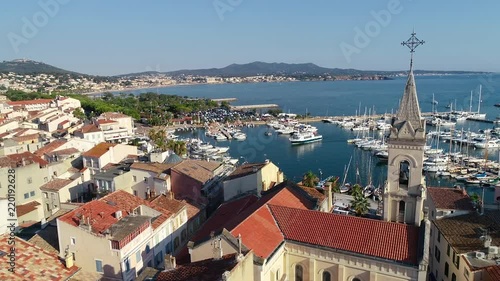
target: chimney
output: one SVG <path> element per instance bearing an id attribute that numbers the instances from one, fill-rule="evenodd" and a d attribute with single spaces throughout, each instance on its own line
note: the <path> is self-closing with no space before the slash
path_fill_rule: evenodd
<path id="1" fill-rule="evenodd" d="M 484 248 L 488 248 L 487 249 L 491 246 L 491 242 L 492 240 L 490 236 L 489 235 L 485 235 L 483 238 L 484 242 Z"/>
<path id="2" fill-rule="evenodd" d="M 172 270 L 176 268 L 176 258 L 173 256 L 169 254 L 165 255 L 164 264 L 165 262 L 165 270 Z"/>
<path id="3" fill-rule="evenodd" d="M 65 265 L 68 269 L 74 266 L 74 263 L 73 256 L 69 251 L 69 246 L 68 246 L 65 251 Z"/>
<path id="4" fill-rule="evenodd" d="M 333 204 L 333 184 L 332 182 L 328 182 L 326 185 L 327 191 L 327 198 L 328 202 L 327 207 L 328 208 L 327 212 L 330 212 L 332 210 Z"/>
<path id="5" fill-rule="evenodd" d="M 220 237 L 216 237 L 212 239 L 213 251 L 213 258 L 214 260 L 218 260 L 222 259 L 223 253 L 223 251 L 221 241 L 222 240 Z"/>

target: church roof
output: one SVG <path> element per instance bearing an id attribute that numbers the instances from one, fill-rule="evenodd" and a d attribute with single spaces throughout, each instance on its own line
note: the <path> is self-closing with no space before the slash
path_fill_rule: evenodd
<path id="1" fill-rule="evenodd" d="M 398 121 L 408 121 L 412 126 L 414 130 L 418 129 L 422 127 L 421 114 L 417 94 L 416 85 L 412 67 L 409 73 L 408 78 L 403 96 L 401 100 L 400 107 L 397 116 Z"/>

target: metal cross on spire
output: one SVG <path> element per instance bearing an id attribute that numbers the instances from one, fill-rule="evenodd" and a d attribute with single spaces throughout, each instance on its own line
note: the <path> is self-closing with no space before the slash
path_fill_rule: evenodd
<path id="1" fill-rule="evenodd" d="M 407 40 L 401 43 L 401 45 L 406 46 L 410 49 L 411 57 L 410 66 L 410 70 L 412 69 L 413 59 L 413 54 L 418 46 L 422 45 L 426 42 L 422 40 L 420 40 L 416 37 L 416 33 L 414 31 L 411 33 L 411 37 Z"/>

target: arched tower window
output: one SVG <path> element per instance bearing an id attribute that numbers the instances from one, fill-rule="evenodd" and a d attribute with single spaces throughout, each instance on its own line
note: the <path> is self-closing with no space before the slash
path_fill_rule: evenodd
<path id="1" fill-rule="evenodd" d="M 400 162 L 399 175 L 399 186 L 402 187 L 408 187 L 408 184 L 410 176 L 410 164 L 407 160 Z"/>
<path id="2" fill-rule="evenodd" d="M 322 281 L 331 281 L 331 276 L 330 272 L 327 271 L 323 271 L 322 276 Z"/>
<path id="3" fill-rule="evenodd" d="M 401 222 L 405 222 L 405 214 L 406 202 L 404 201 L 400 201 L 399 204 L 399 216 L 398 221 Z"/>
<path id="4" fill-rule="evenodd" d="M 297 264 L 295 267 L 295 281 L 303 281 L 303 267 L 301 265 Z"/>

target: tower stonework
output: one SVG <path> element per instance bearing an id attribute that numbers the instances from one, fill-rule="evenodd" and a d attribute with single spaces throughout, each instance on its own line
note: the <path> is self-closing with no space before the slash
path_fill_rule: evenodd
<path id="1" fill-rule="evenodd" d="M 411 38 L 402 44 L 410 47 L 412 57 L 410 65 L 410 69 L 404 92 L 397 115 L 393 120 L 388 142 L 388 160 L 387 181 L 385 185 L 383 198 L 384 206 L 383 219 L 388 221 L 411 224 L 419 226 L 423 218 L 423 214 L 424 202 L 426 198 L 426 190 L 424 177 L 422 175 L 424 154 L 424 150 L 426 142 L 425 127 L 425 121 L 421 116 L 417 95 L 416 86 L 413 71 L 413 54 L 415 47 L 423 43 L 423 41 L 418 41 L 413 33 Z"/>

